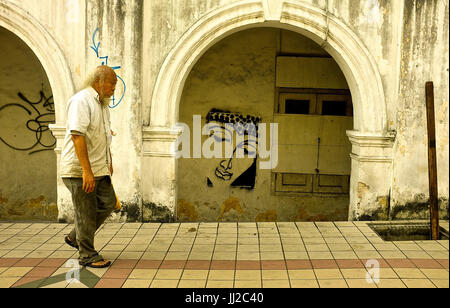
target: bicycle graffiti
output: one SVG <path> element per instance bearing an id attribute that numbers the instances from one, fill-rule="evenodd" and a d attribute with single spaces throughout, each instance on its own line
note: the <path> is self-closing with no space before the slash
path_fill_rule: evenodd
<path id="1" fill-rule="evenodd" d="M 25 95 L 19 92 L 17 96 L 21 99 L 21 103 L 13 103 L 4 105 L 0 107 L 0 114 L 12 108 L 17 108 L 25 111 L 31 119 L 28 120 L 25 124 L 27 130 L 33 132 L 36 140 L 31 146 L 26 146 L 14 144 L 5 140 L 6 137 L 0 136 L 0 141 L 10 148 L 19 151 L 30 151 L 29 155 L 44 151 L 50 151 L 54 149 L 56 144 L 56 139 L 51 132 L 48 125 L 55 122 L 55 114 L 53 96 L 47 97 L 42 90 L 40 92 L 40 99 L 35 102 L 30 101 Z M 2 133 L 6 130 L 2 129 Z M 43 109 L 43 113 L 40 111 Z"/>
<path id="2" fill-rule="evenodd" d="M 100 51 L 100 46 L 101 42 L 96 41 L 98 31 L 99 33 L 99 28 L 97 28 L 94 32 L 92 38 L 92 44 L 94 45 L 89 47 L 95 52 L 97 58 L 101 60 L 101 65 L 108 65 L 108 60 L 109 56 L 101 56 Z M 126 90 L 126 86 L 125 82 L 121 76 L 117 75 L 118 80 L 122 83 L 123 89 L 122 94 L 120 98 L 116 104 L 116 99 L 115 95 L 113 95 L 112 100 L 112 105 L 108 106 L 111 108 L 114 108 L 118 106 L 122 101 L 125 95 Z M 112 70 L 117 70 L 121 68 L 121 66 L 111 66 Z"/>

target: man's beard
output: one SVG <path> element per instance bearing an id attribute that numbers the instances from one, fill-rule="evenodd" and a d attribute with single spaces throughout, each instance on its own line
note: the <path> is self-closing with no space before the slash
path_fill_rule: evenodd
<path id="1" fill-rule="evenodd" d="M 108 106 L 111 99 L 111 97 L 100 97 L 99 99 L 102 105 L 104 106 Z"/>

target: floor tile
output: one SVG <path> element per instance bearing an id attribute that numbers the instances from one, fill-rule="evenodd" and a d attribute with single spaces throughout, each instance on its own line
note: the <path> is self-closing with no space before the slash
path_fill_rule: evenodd
<path id="1" fill-rule="evenodd" d="M 318 269 L 337 269 L 338 267 L 338 265 L 335 260 L 313 260 L 312 258 L 311 263 L 313 268 Z"/>
<path id="2" fill-rule="evenodd" d="M 234 283 L 234 288 L 260 288 L 262 287 L 262 283 L 261 280 L 236 280 Z"/>
<path id="3" fill-rule="evenodd" d="M 34 268 L 32 267 L 11 267 L 4 271 L 0 274 L 0 277 L 4 278 L 9 277 L 7 278 L 14 277 L 22 277 L 24 276 Z"/>
<path id="4" fill-rule="evenodd" d="M 263 279 L 262 282 L 262 287 L 265 288 L 290 288 L 290 281 L 286 279 L 276 280 L 267 280 Z"/>
<path id="5" fill-rule="evenodd" d="M 415 268 L 392 268 L 401 279 L 413 279 L 426 278 L 426 277 L 419 269 Z"/>
<path id="6" fill-rule="evenodd" d="M 402 280 L 408 288 L 436 288 L 436 287 L 430 280 L 426 279 L 402 279 Z"/>
<path id="7" fill-rule="evenodd" d="M 416 266 L 411 260 L 407 259 L 386 259 L 390 266 L 394 268 L 416 268 Z"/>
<path id="8" fill-rule="evenodd" d="M 134 268 L 136 265 L 138 261 L 138 259 L 133 260 L 129 259 L 117 259 L 111 264 L 111 268 L 118 268 L 127 269 Z"/>
<path id="9" fill-rule="evenodd" d="M 318 281 L 314 279 L 315 280 L 304 280 L 292 279 L 290 280 L 291 286 L 291 288 L 319 288 Z"/>
<path id="10" fill-rule="evenodd" d="M 126 279 L 124 278 L 119 279 L 115 279 L 101 278 L 95 286 L 95 288 L 121 288 L 124 283 Z"/>
<path id="11" fill-rule="evenodd" d="M 283 260 L 274 260 L 270 261 L 266 260 L 262 260 L 261 262 L 261 266 L 262 270 L 286 270 L 286 262 Z"/>
<path id="12" fill-rule="evenodd" d="M 243 280 L 241 281 L 249 280 L 253 280 L 253 281 L 257 280 L 261 280 L 261 278 L 262 272 L 259 270 L 236 270 L 235 275 L 235 280 Z"/>
<path id="13" fill-rule="evenodd" d="M 342 269 L 341 267 L 341 272 L 345 279 L 365 279 L 370 276 L 367 270 L 363 268 L 359 269 Z"/>
<path id="14" fill-rule="evenodd" d="M 364 265 L 360 260 L 356 259 L 337 259 L 335 260 L 339 268 L 343 269 L 344 268 L 364 268 Z"/>
<path id="15" fill-rule="evenodd" d="M 176 279 L 174 280 L 153 280 L 150 286 L 150 288 L 176 288 L 179 282 L 180 281 Z"/>
<path id="16" fill-rule="evenodd" d="M 144 288 L 148 288 L 152 282 L 152 280 L 150 279 L 129 279 L 125 281 L 125 282 L 122 286 L 122 288 L 140 288 L 140 289 Z"/>
<path id="17" fill-rule="evenodd" d="M 182 274 L 181 279 L 184 280 L 206 280 L 208 276 L 209 270 L 187 270 L 185 269 Z"/>
<path id="18" fill-rule="evenodd" d="M 206 279 L 204 280 L 199 279 L 195 280 L 185 280 L 181 279 L 178 285 L 178 288 L 205 288 L 206 284 Z"/>
<path id="19" fill-rule="evenodd" d="M 159 280 L 178 279 L 180 279 L 181 276 L 183 271 L 182 269 L 159 269 L 154 279 Z"/>
<path id="20" fill-rule="evenodd" d="M 165 260 L 161 263 L 160 268 L 163 269 L 183 269 L 186 263 L 186 261 L 182 260 Z"/>
<path id="21" fill-rule="evenodd" d="M 348 286 L 345 280 L 343 279 L 327 279 L 323 280 L 319 279 L 318 281 L 320 288 L 348 288 Z"/>
<path id="22" fill-rule="evenodd" d="M 388 259 L 406 259 L 406 257 L 402 252 L 398 251 L 379 251 L 380 254 L 383 258 Z"/>
<path id="23" fill-rule="evenodd" d="M 232 260 L 214 260 L 211 262 L 211 266 L 210 269 L 213 270 L 234 270 L 236 266 L 236 261 Z"/>
<path id="24" fill-rule="evenodd" d="M 286 261 L 287 260 L 309 260 L 309 256 L 307 252 L 293 252 L 285 251 L 284 253 Z"/>
<path id="25" fill-rule="evenodd" d="M 331 252 L 312 251 L 309 251 L 308 254 L 310 259 L 319 259 L 323 260 L 328 259 L 333 260 L 334 258 Z"/>
<path id="26" fill-rule="evenodd" d="M 312 269 L 312 265 L 310 260 L 286 260 L 286 263 L 287 269 L 292 270 L 308 269 Z"/>
<path id="27" fill-rule="evenodd" d="M 57 268 L 55 266 L 54 268 L 50 267 L 35 267 L 26 274 L 25 277 L 34 278 L 34 277 L 39 278 L 45 278 L 50 276 L 55 272 Z"/>
<path id="28" fill-rule="evenodd" d="M 420 268 L 420 270 L 427 278 L 432 279 L 445 279 L 449 280 L 449 273 L 447 270 L 443 269 L 432 269 Z"/>
<path id="29" fill-rule="evenodd" d="M 24 258 L 26 259 L 21 259 L 12 266 L 17 267 L 34 267 L 41 263 L 41 262 L 45 260 L 46 259 L 38 258 L 32 258 L 34 259 L 28 258 Z"/>
<path id="30" fill-rule="evenodd" d="M 395 271 L 393 269 L 389 268 L 380 268 L 379 271 L 379 279 L 399 279 L 399 277 Z"/>
<path id="31" fill-rule="evenodd" d="M 210 270 L 208 276 L 208 280 L 234 280 L 235 275 L 235 271 L 233 270 Z"/>
<path id="32" fill-rule="evenodd" d="M 211 261 L 201 260 L 188 260 L 185 266 L 185 269 L 190 269 L 203 270 L 207 270 L 209 269 L 211 265 Z"/>
<path id="33" fill-rule="evenodd" d="M 349 288 L 377 288 L 377 284 L 372 280 L 360 279 L 346 279 L 346 283 L 348 284 Z"/>
<path id="34" fill-rule="evenodd" d="M 261 263 L 260 261 L 246 260 L 237 260 L 236 263 L 236 269 L 239 270 L 260 270 L 261 268 Z"/>
<path id="35" fill-rule="evenodd" d="M 411 259 L 411 260 L 418 268 L 423 269 L 441 269 L 443 268 L 441 264 L 435 260 L 431 259 Z"/>
<path id="36" fill-rule="evenodd" d="M 377 283 L 378 288 L 406 288 L 406 286 L 401 279 L 380 279 Z"/>
<path id="37" fill-rule="evenodd" d="M 318 280 L 319 279 L 336 279 L 343 278 L 343 277 L 339 269 L 314 269 L 314 272 Z"/>
<path id="38" fill-rule="evenodd" d="M 152 280 L 156 274 L 157 273 L 157 269 L 134 269 L 130 274 L 128 277 L 130 279 L 141 279 Z"/>
<path id="39" fill-rule="evenodd" d="M 43 279 L 41 278 L 36 278 L 38 277 L 33 278 L 21 277 L 23 278 L 14 277 L 14 279 L 19 279 L 10 287 L 17 288 L 38 288 L 41 283 L 42 283 Z M 1 287 L 1 283 L 0 284 L 0 289 Z M 0 280 L 1 281 L 1 277 Z"/>
<path id="40" fill-rule="evenodd" d="M 316 279 L 316 277 L 314 271 L 309 269 L 306 269 L 302 270 L 288 270 L 288 274 L 290 279 L 293 280 L 305 280 Z"/>
<path id="41" fill-rule="evenodd" d="M 431 279 L 432 283 L 438 288 L 449 288 L 449 280 L 448 278 L 446 279 Z"/>
<path id="42" fill-rule="evenodd" d="M 68 260 L 69 259 L 52 258 L 50 259 L 45 259 L 36 266 L 41 267 L 60 267 L 64 265 Z"/>
<path id="43" fill-rule="evenodd" d="M 230 280 L 226 281 L 222 280 L 223 281 L 217 280 L 212 280 L 208 279 L 207 283 L 206 288 L 233 288 L 234 284 L 234 280 Z"/>
<path id="44" fill-rule="evenodd" d="M 161 260 L 146 260 L 142 259 L 138 261 L 135 267 L 137 269 L 158 269 L 160 266 L 162 262 Z"/>
<path id="45" fill-rule="evenodd" d="M 102 279 L 124 279 L 128 278 L 128 277 L 132 271 L 132 269 L 128 268 L 111 268 L 113 267 L 109 268 L 103 276 Z"/>
<path id="46" fill-rule="evenodd" d="M 262 270 L 262 279 L 265 280 L 289 280 L 288 275 L 286 270 Z"/>

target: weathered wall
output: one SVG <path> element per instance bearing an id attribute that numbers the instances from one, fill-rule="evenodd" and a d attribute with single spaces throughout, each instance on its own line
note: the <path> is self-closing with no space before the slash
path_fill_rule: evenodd
<path id="1" fill-rule="evenodd" d="M 114 173 L 113 182 L 116 192 L 123 205 L 123 212 L 116 219 L 141 220 L 140 180 L 141 174 L 140 164 L 141 142 L 141 107 L 142 103 L 141 88 L 142 81 L 141 77 L 142 63 L 141 55 L 142 41 L 142 1 L 117 1 L 88 0 L 87 4 L 85 53 L 86 57 L 85 63 L 87 72 L 104 63 L 115 68 L 116 74 L 120 77 L 116 88 L 114 99 L 109 105 L 115 107 L 110 109 L 112 129 L 116 134 L 113 138 L 112 149 Z"/>
<path id="2" fill-rule="evenodd" d="M 392 174 L 382 175 L 376 173 L 375 163 L 363 162 L 370 167 L 359 169 L 358 176 L 391 186 L 390 193 L 379 194 L 373 186 L 358 178 L 353 183 L 354 196 L 369 208 L 349 214 L 351 219 L 401 218 L 426 217 L 426 206 L 428 198 L 428 180 L 427 175 L 425 98 L 424 89 L 425 81 L 434 81 L 436 106 L 439 196 L 443 216 L 448 215 L 448 124 L 449 120 L 448 101 L 448 33 L 448 0 L 402 0 L 398 1 L 378 0 L 345 1 L 337 0 L 309 0 L 305 2 L 326 11 L 350 28 L 367 49 L 379 72 L 386 102 L 386 133 L 391 132 L 396 135 L 393 153 Z M 115 173 L 113 180 L 119 197 L 126 205 L 121 217 L 116 218 L 137 220 L 144 217 L 145 203 L 150 206 L 146 221 L 159 209 L 151 209 L 152 199 L 142 201 L 143 185 L 152 185 L 161 195 L 177 199 L 174 195 L 167 195 L 165 191 L 175 191 L 176 167 L 170 164 L 169 178 L 145 180 L 148 174 L 159 173 L 166 168 L 158 163 L 167 161 L 163 158 L 154 158 L 143 170 L 142 127 L 148 128 L 152 104 L 152 93 L 163 62 L 179 40 L 203 16 L 213 10 L 235 3 L 240 0 L 175 0 L 171 1 L 153 0 L 140 1 L 134 0 L 0 0 L 19 6 L 29 13 L 43 26 L 60 48 L 71 72 L 70 78 L 78 89 L 86 73 L 102 62 L 98 57 L 109 56 L 108 64 L 121 67 L 116 70 L 125 82 L 126 93 L 119 105 L 111 111 L 113 129 L 118 133 L 113 142 Z M 71 221 L 71 201 L 62 183 L 58 181 L 58 193 L 59 219 Z M 63 118 L 58 115 L 65 102 L 56 102 L 56 119 Z M 98 28 L 96 43 L 92 42 L 94 32 Z M 59 131 L 63 131 L 64 123 L 57 123 Z M 98 54 L 92 48 L 99 41 Z M 59 80 L 52 73 L 48 80 Z M 353 162 L 355 167 L 364 165 Z M 57 82 L 52 87 L 60 88 Z M 374 142 L 374 152 L 378 141 Z"/>
<path id="3" fill-rule="evenodd" d="M 440 213 L 441 217 L 448 217 L 449 175 L 449 94 L 448 90 L 449 72 L 449 38 L 448 28 L 449 12 L 448 1 L 406 1 L 403 18 L 403 34 L 402 39 L 400 89 L 395 117 L 397 133 L 393 170 L 391 218 L 406 218 L 429 217 L 428 202 L 429 195 L 428 188 L 428 151 L 426 107 L 425 100 L 425 83 L 432 80 L 434 85 L 437 152 L 438 186 Z"/>
<path id="4" fill-rule="evenodd" d="M 48 128 L 48 124 L 55 122 L 55 116 L 52 93 L 47 77 L 39 61 L 29 47 L 10 31 L 0 27 L 0 69 L 1 73 L 0 78 L 0 220 L 56 220 L 57 216 L 56 195 L 56 155 L 53 151 L 56 141 Z"/>
<path id="5" fill-rule="evenodd" d="M 189 124 L 191 135 L 191 155 L 193 151 L 193 115 L 202 115 L 202 128 L 205 123 L 208 112 L 213 109 L 224 110 L 257 117 L 261 117 L 261 123 L 265 123 L 268 129 L 270 124 L 274 122 L 274 108 L 278 97 L 275 90 L 276 64 L 277 55 L 282 54 L 330 57 L 319 46 L 307 38 L 295 33 L 274 28 L 257 28 L 236 33 L 218 43 L 205 53 L 192 70 L 186 82 L 180 106 L 180 122 Z M 255 186 L 250 189 L 230 185 L 253 164 L 253 158 L 232 158 L 232 177 L 226 180 L 216 175 L 214 171 L 223 159 L 219 158 L 183 158 L 178 160 L 178 219 L 190 221 L 266 221 L 333 220 L 347 220 L 349 195 L 330 195 L 301 193 L 279 194 L 273 193 L 273 170 L 265 170 L 260 168 L 261 157 L 257 159 Z M 310 71 L 310 77 L 316 74 L 323 78 L 312 84 L 301 77 L 297 83 L 297 88 L 333 88 L 335 79 L 344 78 L 329 75 L 321 71 Z M 307 158 L 302 154 L 285 156 L 280 149 L 278 165 L 284 165 L 284 172 L 298 173 L 298 171 L 286 167 Z M 293 134 L 286 129 L 287 122 L 279 123 L 279 140 Z M 296 132 L 306 129 L 307 123 L 293 117 L 297 122 Z M 349 151 L 342 158 L 350 163 Z M 293 74 L 287 69 L 281 72 L 289 76 Z M 291 143 L 295 143 L 296 137 L 291 135 Z M 344 79 L 339 82 L 346 88 L 346 83 Z M 346 138 L 344 129 L 340 133 Z M 203 136 L 203 143 L 209 136 Z M 278 78 L 286 77 L 278 73 Z M 271 136 L 267 136 L 266 145 Z"/>

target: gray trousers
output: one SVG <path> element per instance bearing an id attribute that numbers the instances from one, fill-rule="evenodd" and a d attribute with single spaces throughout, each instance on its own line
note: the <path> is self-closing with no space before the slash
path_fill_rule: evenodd
<path id="1" fill-rule="evenodd" d="M 94 241 L 95 233 L 115 208 L 116 198 L 114 190 L 109 176 L 95 178 L 95 188 L 93 192 L 88 194 L 83 190 L 83 178 L 63 178 L 64 183 L 71 193 L 74 207 L 74 228 L 69 234 L 70 239 L 78 244 L 79 248 L 79 257 L 80 261 L 89 259 L 98 255 L 94 247 Z"/>

